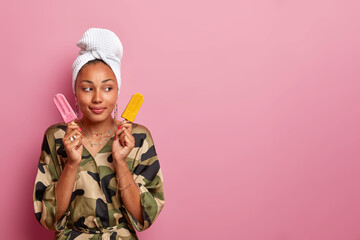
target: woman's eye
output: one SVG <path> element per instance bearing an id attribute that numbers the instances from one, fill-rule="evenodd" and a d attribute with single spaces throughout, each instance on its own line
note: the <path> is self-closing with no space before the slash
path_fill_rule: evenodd
<path id="1" fill-rule="evenodd" d="M 109 91 L 113 88 L 111 87 L 107 87 L 105 88 L 107 92 L 108 91 Z"/>
<path id="2" fill-rule="evenodd" d="M 89 87 L 85 88 L 82 89 L 87 92 L 88 91 L 90 91 L 92 89 Z"/>

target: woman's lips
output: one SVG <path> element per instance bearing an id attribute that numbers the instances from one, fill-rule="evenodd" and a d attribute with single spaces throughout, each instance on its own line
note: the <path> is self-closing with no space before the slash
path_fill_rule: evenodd
<path id="1" fill-rule="evenodd" d="M 105 108 L 90 108 L 91 111 L 96 114 L 100 114 L 104 112 Z"/>

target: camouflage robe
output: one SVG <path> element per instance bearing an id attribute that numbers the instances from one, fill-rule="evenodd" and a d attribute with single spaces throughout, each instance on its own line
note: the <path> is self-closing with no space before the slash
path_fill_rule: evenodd
<path id="1" fill-rule="evenodd" d="M 136 221 L 123 205 L 120 194 L 118 190 L 111 151 L 114 137 L 110 139 L 96 155 L 92 156 L 87 149 L 83 147 L 82 161 L 79 167 L 68 210 L 57 223 L 55 218 L 57 209 L 55 194 L 57 182 L 68 158 L 62 141 L 67 126 L 63 123 L 51 126 L 45 131 L 33 195 L 34 208 L 36 217 L 40 224 L 49 229 L 56 231 L 55 238 L 60 240 L 104 239 L 114 240 L 119 239 L 138 239 L 135 230 L 140 231 L 147 229 L 154 222 L 164 205 L 163 179 L 158 159 L 150 132 L 147 128 L 139 124 L 133 123 L 132 134 L 135 139 L 135 146 L 129 154 L 126 161 L 135 181 L 139 187 L 142 211 L 144 219 L 143 225 Z"/>

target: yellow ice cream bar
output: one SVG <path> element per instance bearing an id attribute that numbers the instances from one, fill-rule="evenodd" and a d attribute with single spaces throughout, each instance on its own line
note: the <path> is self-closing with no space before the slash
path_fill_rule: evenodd
<path id="1" fill-rule="evenodd" d="M 143 95 L 139 93 L 135 93 L 132 97 L 130 101 L 121 116 L 121 117 L 129 121 L 133 122 L 144 100 L 144 99 Z"/>

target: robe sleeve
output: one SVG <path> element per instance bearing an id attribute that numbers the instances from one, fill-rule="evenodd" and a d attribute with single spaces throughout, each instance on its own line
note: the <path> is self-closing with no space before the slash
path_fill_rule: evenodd
<path id="1" fill-rule="evenodd" d="M 68 214 L 69 214 L 69 210 L 64 214 L 58 222 L 56 222 L 57 203 L 56 202 L 56 190 L 57 182 L 61 173 L 58 163 L 59 162 L 53 159 L 57 159 L 55 151 L 55 141 L 53 136 L 51 139 L 50 134 L 45 133 L 41 149 L 41 153 L 38 165 L 37 175 L 36 176 L 33 194 L 33 200 L 35 215 L 40 224 L 46 228 L 52 230 L 57 231 L 61 231 L 65 227 Z"/>
<path id="2" fill-rule="evenodd" d="M 140 223 L 126 210 L 128 216 L 133 227 L 138 231 L 142 231 L 148 228 L 152 225 L 164 206 L 163 178 L 162 173 L 152 137 L 148 129 L 144 127 L 146 133 L 135 136 L 135 145 L 139 144 L 141 156 L 139 160 L 135 162 L 135 165 L 133 173 L 133 177 L 139 188 L 140 194 L 140 199 L 144 223 Z"/>

